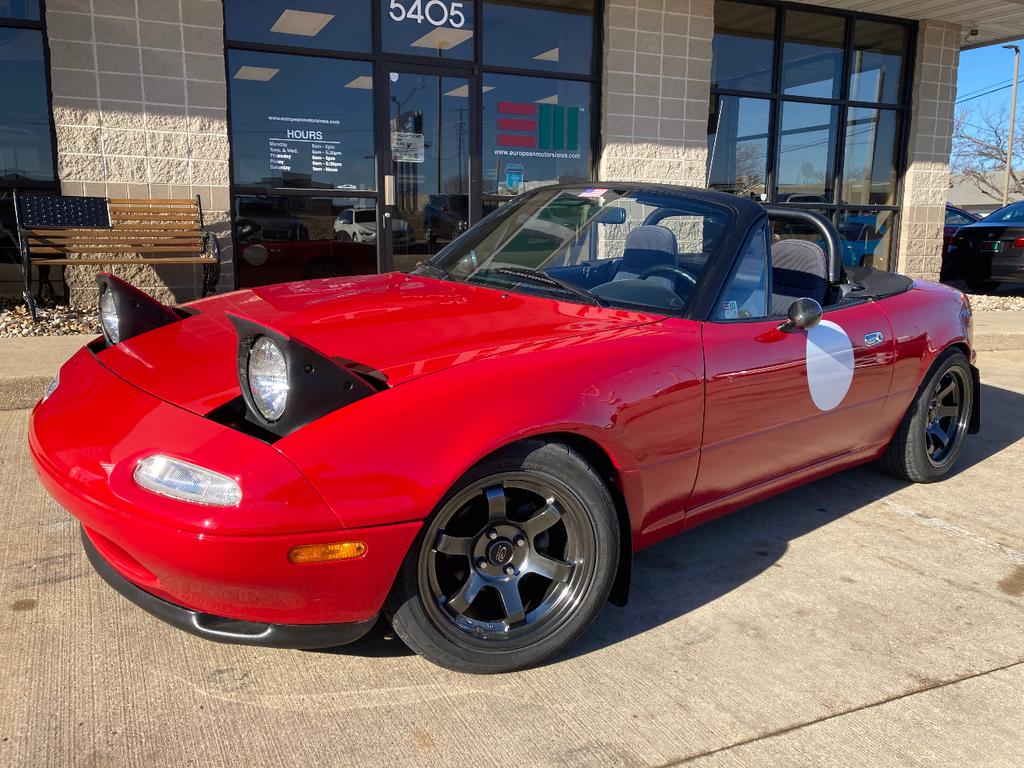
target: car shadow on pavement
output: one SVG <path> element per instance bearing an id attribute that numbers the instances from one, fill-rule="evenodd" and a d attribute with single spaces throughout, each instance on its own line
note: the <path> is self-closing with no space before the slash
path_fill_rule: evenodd
<path id="1" fill-rule="evenodd" d="M 634 558 L 629 603 L 623 608 L 607 607 L 583 637 L 551 663 L 563 661 L 621 642 L 702 607 L 754 578 L 769 568 L 778 567 L 791 541 L 889 495 L 907 485 L 870 464 L 834 475 L 760 502 L 710 522 L 638 553 Z M 964 471 L 1024 437 L 1024 419 L 1014 416 L 1024 413 L 1024 395 L 989 385 L 982 385 L 982 433 L 968 437 L 954 474 Z M 367 636 L 357 642 L 325 652 L 370 657 L 406 655 L 412 653 L 382 620 Z"/>

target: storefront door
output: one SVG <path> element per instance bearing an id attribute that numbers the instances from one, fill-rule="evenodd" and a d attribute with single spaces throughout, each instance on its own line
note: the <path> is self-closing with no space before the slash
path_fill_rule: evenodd
<path id="1" fill-rule="evenodd" d="M 473 181 L 476 169 L 472 168 L 478 121 L 473 119 L 476 97 L 473 74 L 458 68 L 450 74 L 439 74 L 437 68 L 385 65 L 381 70 L 377 90 L 384 103 L 384 125 L 378 136 L 383 207 L 380 213 L 383 236 L 379 243 L 382 269 L 408 271 L 431 256 L 475 222 L 474 200 L 479 211 L 479 188 Z"/>

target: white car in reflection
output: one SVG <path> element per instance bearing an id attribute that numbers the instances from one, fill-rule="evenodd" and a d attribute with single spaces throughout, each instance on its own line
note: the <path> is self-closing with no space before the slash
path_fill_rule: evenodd
<path id="1" fill-rule="evenodd" d="M 334 235 L 336 240 L 366 243 L 375 243 L 377 239 L 377 221 L 375 208 L 367 209 L 348 209 L 341 212 L 334 221 Z M 411 245 L 415 240 L 415 232 L 407 220 L 393 214 L 391 220 L 393 244 L 397 246 Z"/>

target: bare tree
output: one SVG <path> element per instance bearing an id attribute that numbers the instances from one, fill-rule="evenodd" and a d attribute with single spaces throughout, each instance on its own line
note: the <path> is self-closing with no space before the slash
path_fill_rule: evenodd
<path id="1" fill-rule="evenodd" d="M 951 173 L 971 180 L 979 191 L 997 201 L 1001 201 L 1003 192 L 1003 175 L 1005 171 L 1009 125 L 1009 109 L 1004 105 L 994 109 L 961 109 L 954 117 Z M 1024 168 L 1017 168 L 1015 163 L 1011 169 L 1009 190 L 1011 197 L 1024 197 Z M 1014 138 L 1014 158 L 1024 157 L 1024 136 L 1020 130 Z M 1024 115 L 1018 114 L 1017 125 L 1024 126 Z"/>

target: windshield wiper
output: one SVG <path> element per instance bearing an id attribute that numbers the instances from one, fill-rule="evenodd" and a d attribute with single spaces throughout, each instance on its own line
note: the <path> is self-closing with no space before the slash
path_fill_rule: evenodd
<path id="1" fill-rule="evenodd" d="M 604 302 L 596 295 L 587 289 L 565 280 L 553 276 L 539 270 L 523 267 L 504 266 L 493 269 L 494 272 L 508 275 L 558 288 L 582 300 L 586 303 L 597 306 L 603 306 Z"/>

